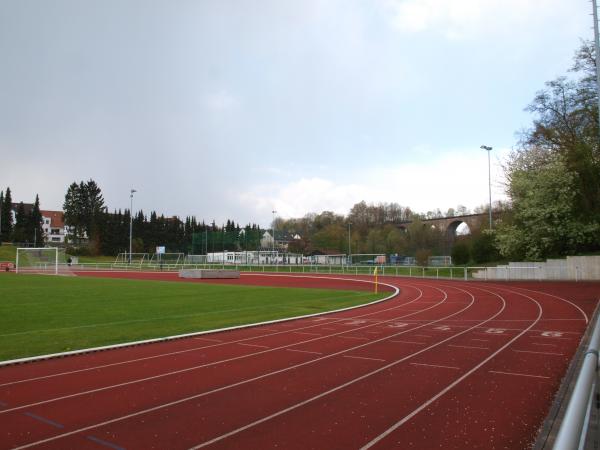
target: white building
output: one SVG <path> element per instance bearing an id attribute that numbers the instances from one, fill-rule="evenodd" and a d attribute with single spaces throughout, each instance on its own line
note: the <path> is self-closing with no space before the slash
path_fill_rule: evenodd
<path id="1" fill-rule="evenodd" d="M 42 220 L 42 226 L 44 233 L 45 242 L 56 243 L 64 243 L 68 230 L 64 223 L 64 215 L 62 211 L 41 210 Z"/>

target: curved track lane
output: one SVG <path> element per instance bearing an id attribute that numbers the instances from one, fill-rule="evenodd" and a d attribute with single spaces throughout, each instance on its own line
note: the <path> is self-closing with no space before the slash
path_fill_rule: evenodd
<path id="1" fill-rule="evenodd" d="M 500 284 L 385 278 L 386 282 L 402 289 L 394 299 L 367 307 L 321 316 L 159 343 L 0 368 L 0 448 L 399 448 L 527 448 L 533 442 L 594 309 L 599 293 L 598 285 L 542 284 L 538 283 Z M 340 280 L 286 276 L 268 277 L 244 276 L 245 282 L 283 285 L 340 286 Z"/>

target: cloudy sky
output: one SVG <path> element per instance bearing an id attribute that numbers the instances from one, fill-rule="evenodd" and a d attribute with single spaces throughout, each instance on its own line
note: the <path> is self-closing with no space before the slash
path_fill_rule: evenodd
<path id="1" fill-rule="evenodd" d="M 38 192 L 44 209 L 61 209 L 67 185 L 75 180 L 96 179 L 110 209 L 129 207 L 129 188 L 138 189 L 133 208 L 173 215 L 192 215 L 218 223 L 227 218 L 268 225 L 273 208 L 284 218 L 325 210 L 346 213 L 355 202 L 396 202 L 421 212 L 464 205 L 473 208 L 487 202 L 487 155 L 479 145 L 492 145 L 493 198 L 503 197 L 500 161 L 517 142 L 517 132 L 532 123 L 524 109 L 544 83 L 566 72 L 581 38 L 592 38 L 591 2 L 585 0 L 339 0 L 0 0 L 0 189 L 10 186 L 15 200 L 31 201 Z"/>

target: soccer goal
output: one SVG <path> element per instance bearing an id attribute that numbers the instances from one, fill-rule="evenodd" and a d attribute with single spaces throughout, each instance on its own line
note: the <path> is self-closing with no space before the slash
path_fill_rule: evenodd
<path id="1" fill-rule="evenodd" d="M 122 252 L 117 255 L 116 259 L 114 264 L 134 264 L 141 265 L 149 261 L 149 257 L 148 253 L 136 253 Z"/>
<path id="2" fill-rule="evenodd" d="M 68 268 L 67 267 L 66 257 L 64 249 L 52 247 L 45 248 L 17 248 L 15 269 L 17 273 L 33 273 L 58 274 Z"/>
<path id="3" fill-rule="evenodd" d="M 157 265 L 162 265 L 160 264 L 169 265 L 175 265 L 183 263 L 185 257 L 184 253 L 156 253 L 151 256 L 150 264 Z"/>

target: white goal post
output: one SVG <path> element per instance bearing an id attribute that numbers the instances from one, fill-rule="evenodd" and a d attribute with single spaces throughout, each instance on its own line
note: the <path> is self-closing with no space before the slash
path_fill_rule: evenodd
<path id="1" fill-rule="evenodd" d="M 184 253 L 178 252 L 174 252 L 170 253 L 156 253 L 151 256 L 149 263 L 152 264 L 176 264 L 183 263 L 185 257 Z"/>
<path id="2" fill-rule="evenodd" d="M 121 265 L 125 264 L 134 264 L 141 265 L 148 262 L 149 258 L 148 253 L 136 253 L 122 252 L 117 255 L 114 265 L 121 264 Z"/>
<path id="3" fill-rule="evenodd" d="M 56 247 L 45 247 L 41 248 L 17 248 L 15 269 L 16 273 L 48 273 L 57 275 L 59 266 L 59 249 Z"/>

